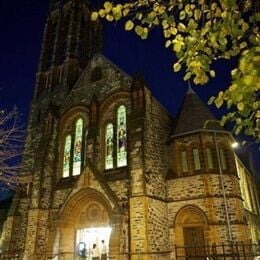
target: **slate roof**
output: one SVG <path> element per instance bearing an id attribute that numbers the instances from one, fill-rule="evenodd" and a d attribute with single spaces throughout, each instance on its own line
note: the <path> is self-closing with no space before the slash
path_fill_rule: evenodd
<path id="1" fill-rule="evenodd" d="M 176 126 L 174 131 L 174 135 L 184 134 L 184 133 L 197 130 L 204 128 L 214 130 L 224 130 L 219 124 L 214 116 L 207 107 L 200 99 L 192 89 L 189 85 L 189 87 L 185 97 L 179 113 Z M 208 123 L 204 122 L 208 121 Z"/>

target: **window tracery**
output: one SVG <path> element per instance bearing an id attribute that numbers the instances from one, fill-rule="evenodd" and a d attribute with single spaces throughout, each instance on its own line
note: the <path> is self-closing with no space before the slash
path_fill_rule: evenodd
<path id="1" fill-rule="evenodd" d="M 105 163 L 105 169 L 109 169 L 113 168 L 113 125 L 110 123 L 109 123 L 106 128 L 106 133 L 105 137 L 106 141 L 106 151 L 105 158 L 106 156 Z"/>
<path id="2" fill-rule="evenodd" d="M 83 144 L 82 146 L 83 140 L 83 120 L 84 119 L 80 118 L 73 123 L 72 132 L 67 135 L 66 136 L 64 144 L 63 157 L 63 167 L 62 178 L 66 178 L 70 176 L 75 176 L 80 175 L 81 170 L 82 166 L 82 158 Z"/>
<path id="3" fill-rule="evenodd" d="M 116 111 L 116 117 L 115 124 L 111 123 L 107 123 L 105 130 L 105 138 L 104 142 L 105 152 L 104 151 L 105 157 L 105 168 L 106 170 L 111 169 L 115 167 L 122 167 L 127 165 L 127 131 L 126 112 L 126 108 L 124 105 L 120 105 Z"/>
<path id="4" fill-rule="evenodd" d="M 119 107 L 117 111 L 117 166 L 119 167 L 128 165 L 127 164 L 127 149 L 126 144 L 127 146 L 126 138 L 127 140 L 126 131 L 126 109 L 123 105 Z"/>

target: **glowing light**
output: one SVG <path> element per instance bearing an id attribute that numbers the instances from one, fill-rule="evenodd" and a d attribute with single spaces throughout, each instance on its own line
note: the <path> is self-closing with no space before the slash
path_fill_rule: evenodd
<path id="1" fill-rule="evenodd" d="M 231 145 L 232 148 L 237 148 L 239 145 L 239 143 L 237 142 L 233 142 Z"/>

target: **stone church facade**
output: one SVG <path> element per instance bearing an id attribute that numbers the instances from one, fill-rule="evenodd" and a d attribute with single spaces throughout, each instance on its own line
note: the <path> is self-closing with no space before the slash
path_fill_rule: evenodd
<path id="1" fill-rule="evenodd" d="M 234 242 L 249 243 L 257 243 L 260 239 L 260 208 L 254 179 L 251 174 L 234 154 L 230 146 L 233 141 L 232 136 L 217 125 L 214 117 L 191 89 L 187 93 L 177 118 L 173 118 L 153 96 L 141 75 L 129 76 L 100 53 L 102 45 L 102 28 L 99 23 L 90 21 L 90 5 L 83 0 L 52 1 L 45 27 L 38 70 L 36 76 L 35 92 L 31 105 L 23 163 L 20 179 L 23 189 L 15 195 L 2 233 L 3 257 L 14 255 L 19 259 L 79 259 L 79 245 L 85 246 L 89 253 L 88 241 L 94 242 L 90 234 L 95 231 L 97 245 L 106 236 L 110 259 L 175 259 L 178 247 L 182 254 L 189 256 L 185 246 L 200 246 Z"/>

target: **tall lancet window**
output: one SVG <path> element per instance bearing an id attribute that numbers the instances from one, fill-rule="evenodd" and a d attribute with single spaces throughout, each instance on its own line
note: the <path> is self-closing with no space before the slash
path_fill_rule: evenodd
<path id="1" fill-rule="evenodd" d="M 68 135 L 65 140 L 64 150 L 63 163 L 63 178 L 69 177 L 70 173 L 70 167 L 71 151 L 71 135 Z"/>
<path id="2" fill-rule="evenodd" d="M 75 176 L 80 175 L 82 167 L 83 159 L 82 161 L 83 156 L 83 152 L 84 148 L 83 143 L 84 137 L 83 139 L 84 129 L 83 131 L 84 122 L 82 118 L 78 118 L 77 120 L 73 121 L 72 120 L 72 125 L 68 126 L 69 132 L 66 136 L 64 143 L 63 154 L 63 166 L 62 177 L 65 178 L 72 176 Z"/>
<path id="3" fill-rule="evenodd" d="M 106 128 L 105 139 L 106 143 L 105 146 L 105 169 L 109 169 L 113 168 L 113 131 L 113 126 L 110 122 L 110 124 L 108 124 Z"/>
<path id="4" fill-rule="evenodd" d="M 122 105 L 118 108 L 117 113 L 117 167 L 126 166 L 127 164 L 127 143 L 126 124 L 126 107 Z"/>
<path id="5" fill-rule="evenodd" d="M 82 145 L 83 127 L 83 121 L 81 118 L 76 121 L 76 123 L 75 132 L 73 157 L 73 168 L 72 172 L 73 176 L 81 174 L 80 173 L 81 169 L 82 151 Z"/>

